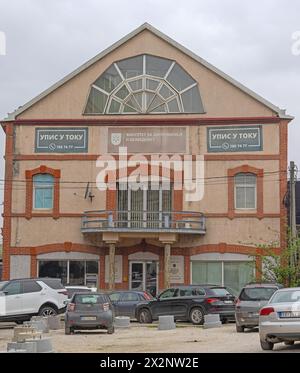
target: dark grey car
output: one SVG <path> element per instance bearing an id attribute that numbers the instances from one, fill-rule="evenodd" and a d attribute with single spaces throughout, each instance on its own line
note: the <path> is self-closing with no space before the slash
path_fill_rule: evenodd
<path id="1" fill-rule="evenodd" d="M 137 291 L 130 290 L 126 291 L 114 291 L 108 294 L 114 308 L 115 316 L 127 316 L 133 319 L 136 317 L 135 313 L 137 305 L 142 302 L 147 301 L 154 299 L 152 295 L 145 291 Z"/>
<path id="2" fill-rule="evenodd" d="M 271 297 L 275 291 L 282 287 L 282 286 L 278 284 L 262 283 L 253 283 L 245 286 L 241 291 L 236 303 L 235 309 L 236 329 L 238 333 L 244 332 L 244 328 L 254 328 L 258 326 L 259 322 L 259 312 L 262 307 L 266 305 Z"/>
<path id="3" fill-rule="evenodd" d="M 108 334 L 114 333 L 114 327 L 113 322 L 114 316 L 113 307 L 107 294 L 101 293 L 75 293 L 71 299 L 70 304 L 69 302 L 65 316 L 65 334 L 72 334 L 75 330 L 98 329 L 106 329 Z"/>

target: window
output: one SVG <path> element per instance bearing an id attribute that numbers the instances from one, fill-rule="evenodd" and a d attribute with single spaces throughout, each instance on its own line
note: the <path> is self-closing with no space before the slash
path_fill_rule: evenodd
<path id="1" fill-rule="evenodd" d="M 29 280 L 31 281 L 25 281 L 23 284 L 23 293 L 27 293 L 40 292 L 42 288 L 41 287 L 36 281 L 35 281 Z"/>
<path id="2" fill-rule="evenodd" d="M 85 109 L 85 114 L 138 114 L 149 113 L 153 114 L 168 113 L 204 113 L 202 102 L 199 91 L 198 84 L 187 72 L 174 61 L 168 59 L 147 55 L 141 55 L 115 62 L 92 84 Z"/>
<path id="3" fill-rule="evenodd" d="M 111 302 L 116 302 L 120 301 L 121 295 L 121 293 L 111 293 L 113 294 L 109 294 L 109 299 L 110 297 Z"/>
<path id="4" fill-rule="evenodd" d="M 138 294 L 134 293 L 124 293 L 121 300 L 125 302 L 139 301 L 139 297 Z"/>
<path id="5" fill-rule="evenodd" d="M 21 282 L 17 281 L 14 281 L 10 283 L 2 290 L 7 294 L 5 295 L 14 295 L 21 294 L 22 292 L 22 286 Z"/>
<path id="6" fill-rule="evenodd" d="M 256 209 L 256 175 L 249 173 L 239 173 L 234 177 L 235 189 L 235 209 Z"/>
<path id="7" fill-rule="evenodd" d="M 74 260 L 70 261 L 68 260 L 39 260 L 39 277 L 44 277 L 59 278 L 64 285 L 79 286 L 83 285 L 88 286 L 97 286 L 98 272 L 98 260 L 86 261 Z M 89 281 L 90 275 L 94 275 L 94 281 Z M 43 282 L 49 283 L 49 279 L 47 279 Z"/>
<path id="8" fill-rule="evenodd" d="M 34 176 L 33 175 L 34 197 L 34 208 L 37 209 L 52 209 L 53 207 L 54 185 L 54 178 L 52 175 L 48 174 L 38 174 Z"/>
<path id="9" fill-rule="evenodd" d="M 178 289 L 171 288 L 173 289 L 169 289 L 163 292 L 159 297 L 161 299 L 171 298 L 174 297 L 177 290 Z"/>
<path id="10" fill-rule="evenodd" d="M 234 295 L 237 295 L 238 293 L 245 285 L 253 280 L 255 273 L 254 261 L 236 261 L 232 262 L 222 261 L 215 262 L 203 261 L 192 261 L 192 284 L 203 284 L 219 285 L 227 287 Z M 223 289 L 220 291 L 224 291 Z"/>

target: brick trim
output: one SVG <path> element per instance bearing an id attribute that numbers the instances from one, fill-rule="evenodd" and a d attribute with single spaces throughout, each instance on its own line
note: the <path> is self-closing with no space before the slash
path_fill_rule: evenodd
<path id="1" fill-rule="evenodd" d="M 256 190 L 257 196 L 257 201 L 256 212 L 252 214 L 251 212 L 246 214 L 261 219 L 264 217 L 263 206 L 263 176 L 264 172 L 263 169 L 259 169 L 248 165 L 243 165 L 238 167 L 232 168 L 227 170 L 228 180 L 228 217 L 231 219 L 243 216 L 243 213 L 237 213 L 235 209 L 234 198 L 234 176 L 239 173 L 251 173 L 257 175 L 257 186 Z"/>
<path id="2" fill-rule="evenodd" d="M 14 128 L 13 123 L 6 123 L 5 126 L 6 137 L 5 154 L 5 176 L 4 197 L 3 220 L 3 227 L 2 231 L 3 239 L 3 265 L 2 280 L 8 280 L 10 276 L 10 255 L 11 233 L 11 224 L 12 202 L 13 164 L 14 133 Z"/>
<path id="3" fill-rule="evenodd" d="M 27 219 L 31 219 L 33 214 L 33 176 L 40 174 L 51 174 L 54 178 L 54 186 L 53 207 L 51 215 L 54 219 L 59 219 L 59 185 L 61 174 L 61 170 L 51 168 L 44 165 L 42 165 L 32 170 L 25 170 L 26 188 L 25 211 L 25 216 Z M 43 215 L 45 214 L 39 211 L 38 215 Z M 47 213 L 49 216 L 49 211 Z"/>

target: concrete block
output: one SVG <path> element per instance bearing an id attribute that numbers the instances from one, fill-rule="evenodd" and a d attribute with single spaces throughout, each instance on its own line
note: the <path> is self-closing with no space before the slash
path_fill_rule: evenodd
<path id="1" fill-rule="evenodd" d="M 26 322 L 26 326 L 29 325 L 29 326 L 34 328 L 38 331 L 43 333 L 47 333 L 49 332 L 48 321 L 47 323 L 47 318 L 40 316 L 33 316 L 29 322 Z"/>
<path id="2" fill-rule="evenodd" d="M 14 342 L 24 342 L 29 339 L 37 338 L 41 338 L 42 333 L 41 332 L 37 332 L 34 328 L 33 330 L 21 332 L 17 332 L 14 336 L 12 340 Z"/>
<path id="3" fill-rule="evenodd" d="M 15 352 L 19 350 L 25 350 L 27 354 L 28 353 L 35 353 L 37 352 L 37 348 L 36 344 L 25 342 L 8 342 L 7 345 L 7 352 L 13 351 L 14 352 Z"/>
<path id="4" fill-rule="evenodd" d="M 62 321 L 61 320 L 61 316 L 59 315 L 55 316 L 50 316 L 46 317 L 48 328 L 51 330 L 56 330 L 63 329 Z"/>
<path id="5" fill-rule="evenodd" d="M 123 328 L 130 327 L 130 318 L 125 316 L 117 316 L 116 318 L 115 316 L 114 322 L 114 326 L 117 328 Z"/>
<path id="6" fill-rule="evenodd" d="M 220 327 L 222 325 L 221 323 L 219 314 L 209 314 L 204 316 L 204 323 L 203 327 L 204 329 Z"/>
<path id="7" fill-rule="evenodd" d="M 35 345 L 36 353 L 50 353 L 54 352 L 53 349 L 52 345 L 51 338 L 47 337 L 48 338 L 34 339 L 26 340 L 26 343 Z"/>
<path id="8" fill-rule="evenodd" d="M 159 316 L 159 321 L 158 330 L 169 330 L 176 329 L 176 325 L 174 321 L 174 316 L 168 315 L 164 316 Z"/>

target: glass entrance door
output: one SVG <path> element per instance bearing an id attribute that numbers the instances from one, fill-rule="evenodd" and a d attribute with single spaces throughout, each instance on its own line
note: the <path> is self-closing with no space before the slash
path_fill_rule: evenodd
<path id="1" fill-rule="evenodd" d="M 140 291 L 146 291 L 150 293 L 155 297 L 157 293 L 157 285 L 158 263 L 154 261 L 149 262 L 130 262 L 130 289 Z"/>

